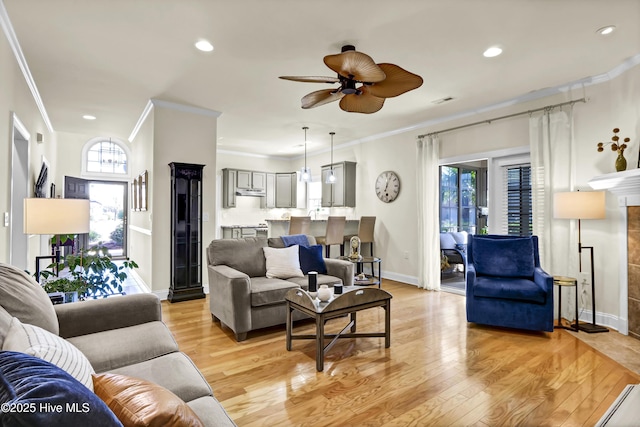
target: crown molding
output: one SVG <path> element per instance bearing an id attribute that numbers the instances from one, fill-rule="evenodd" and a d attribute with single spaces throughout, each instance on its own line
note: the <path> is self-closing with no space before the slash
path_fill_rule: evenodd
<path id="1" fill-rule="evenodd" d="M 24 77 L 33 97 L 38 109 L 47 128 L 50 132 L 54 132 L 54 130 L 41 97 L 38 90 L 20 46 L 6 9 L 3 2 L 0 0 L 0 25 L 3 29 L 9 44 L 13 52 L 19 67 Z"/>

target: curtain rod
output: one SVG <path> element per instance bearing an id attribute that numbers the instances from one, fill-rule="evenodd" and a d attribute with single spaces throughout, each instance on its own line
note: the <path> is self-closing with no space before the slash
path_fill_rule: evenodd
<path id="1" fill-rule="evenodd" d="M 541 111 L 551 110 L 557 107 L 561 107 L 567 105 L 572 105 L 578 102 L 586 103 L 588 98 L 582 98 L 578 99 L 561 103 L 550 105 L 543 107 L 502 116 L 490 119 L 480 121 L 463 125 L 442 130 L 428 133 L 420 135 L 416 137 L 420 139 L 429 136 L 436 135 L 441 133 L 448 132 L 465 128 L 482 124 L 489 124 L 494 121 L 505 119 L 527 114 L 531 114 L 536 112 Z"/>

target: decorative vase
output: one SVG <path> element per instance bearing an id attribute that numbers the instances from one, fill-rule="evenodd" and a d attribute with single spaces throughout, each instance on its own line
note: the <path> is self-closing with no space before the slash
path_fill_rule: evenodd
<path id="1" fill-rule="evenodd" d="M 620 152 L 617 157 L 615 163 L 615 165 L 616 171 L 620 172 L 621 171 L 625 171 L 627 167 L 627 162 L 622 152 Z"/>
<path id="2" fill-rule="evenodd" d="M 331 291 L 328 287 L 328 285 L 321 285 L 319 289 L 318 290 L 318 298 L 319 300 L 324 302 L 328 301 L 331 297 Z"/>

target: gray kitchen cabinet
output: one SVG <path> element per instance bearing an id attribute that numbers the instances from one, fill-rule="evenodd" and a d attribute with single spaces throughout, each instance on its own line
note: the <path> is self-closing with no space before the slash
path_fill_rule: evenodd
<path id="1" fill-rule="evenodd" d="M 298 172 L 293 172 L 291 173 L 276 173 L 276 189 L 275 202 L 277 208 L 306 208 L 306 183 L 298 183 Z"/>
<path id="2" fill-rule="evenodd" d="M 236 194 L 237 170 L 229 169 L 223 169 L 223 208 L 231 208 L 236 207 Z"/>
<path id="3" fill-rule="evenodd" d="M 325 165 L 321 167 L 322 193 L 321 203 L 322 207 L 355 207 L 356 203 L 356 162 L 343 162 L 335 163 L 332 165 Z M 326 183 L 326 179 L 332 169 L 336 179 L 333 184 Z"/>
<path id="4" fill-rule="evenodd" d="M 264 172 L 251 172 L 251 177 L 252 181 L 251 184 L 252 185 L 251 189 L 258 190 L 265 190 L 266 188 L 266 173 Z"/>
<path id="5" fill-rule="evenodd" d="M 256 190 L 264 190 L 266 186 L 266 172 L 260 172 L 244 170 L 237 170 L 237 176 L 236 187 L 237 189 Z"/>
<path id="6" fill-rule="evenodd" d="M 265 173 L 265 191 L 266 195 L 262 200 L 261 207 L 266 208 L 276 208 L 276 173 Z"/>
<path id="7" fill-rule="evenodd" d="M 241 170 L 237 170 L 236 173 L 237 173 L 236 188 L 243 189 L 252 189 L 252 173 L 251 171 Z"/>

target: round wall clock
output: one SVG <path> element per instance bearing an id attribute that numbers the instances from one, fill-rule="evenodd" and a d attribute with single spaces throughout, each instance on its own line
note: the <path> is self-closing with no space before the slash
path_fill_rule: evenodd
<path id="1" fill-rule="evenodd" d="M 383 171 L 377 178 L 375 184 L 375 190 L 376 194 L 380 200 L 386 203 L 394 201 L 398 196 L 400 189 L 400 180 L 398 176 L 395 172 L 391 171 Z"/>

